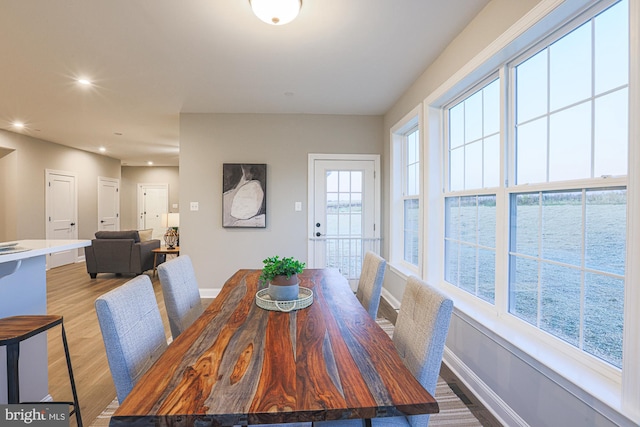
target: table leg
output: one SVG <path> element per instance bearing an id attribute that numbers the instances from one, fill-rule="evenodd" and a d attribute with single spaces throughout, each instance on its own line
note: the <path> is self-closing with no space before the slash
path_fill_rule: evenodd
<path id="1" fill-rule="evenodd" d="M 361 420 L 363 421 L 363 427 L 372 427 L 372 424 L 371 419 L 365 419 Z"/>
<path id="2" fill-rule="evenodd" d="M 156 274 L 157 262 L 157 258 L 158 254 L 156 253 L 154 253 L 154 261 L 153 276 L 154 278 Z"/>

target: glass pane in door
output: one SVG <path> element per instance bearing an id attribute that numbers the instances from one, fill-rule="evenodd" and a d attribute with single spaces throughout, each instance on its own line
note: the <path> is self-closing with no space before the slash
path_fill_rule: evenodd
<path id="1" fill-rule="evenodd" d="M 363 176 L 363 171 L 326 170 L 326 238 L 327 242 L 326 263 L 328 267 L 339 268 L 346 277 L 357 277 L 361 269 L 363 228 L 362 210 Z"/>

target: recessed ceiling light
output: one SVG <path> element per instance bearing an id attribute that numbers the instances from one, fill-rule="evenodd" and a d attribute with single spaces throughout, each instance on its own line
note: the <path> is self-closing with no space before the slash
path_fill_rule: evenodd
<path id="1" fill-rule="evenodd" d="M 91 81 L 85 78 L 78 78 L 77 81 L 80 84 L 84 86 L 89 86 L 93 83 Z"/>
<path id="2" fill-rule="evenodd" d="M 106 148 L 104 147 L 99 147 L 99 151 L 103 153 L 106 152 Z"/>
<path id="3" fill-rule="evenodd" d="M 153 165 L 153 162 L 152 161 L 148 161 L 147 163 L 149 166 Z"/>
<path id="4" fill-rule="evenodd" d="M 14 128 L 23 129 L 25 127 L 24 123 L 17 121 L 16 121 L 12 123 L 12 125 Z"/>

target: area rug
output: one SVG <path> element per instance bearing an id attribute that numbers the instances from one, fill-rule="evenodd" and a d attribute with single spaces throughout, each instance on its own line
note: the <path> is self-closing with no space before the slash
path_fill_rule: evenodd
<path id="1" fill-rule="evenodd" d="M 442 378 L 439 378 L 436 388 L 436 394 L 435 396 L 440 408 L 440 413 L 431 415 L 429 423 L 430 427 L 448 426 L 463 427 L 478 427 L 483 425 L 478 420 L 471 412 L 460 398 Z M 115 398 L 92 423 L 90 427 L 108 427 L 111 416 L 118 407 L 118 402 Z M 393 332 L 393 324 L 385 319 L 378 319 L 378 323 L 391 337 Z"/>

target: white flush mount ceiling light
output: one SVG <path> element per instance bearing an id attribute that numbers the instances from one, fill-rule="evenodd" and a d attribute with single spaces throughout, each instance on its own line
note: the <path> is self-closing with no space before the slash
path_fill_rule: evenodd
<path id="1" fill-rule="evenodd" d="M 300 10 L 302 4 L 302 0 L 249 0 L 252 9 L 254 13 L 258 18 L 267 23 L 273 25 L 283 25 L 290 22 L 296 18 Z"/>

